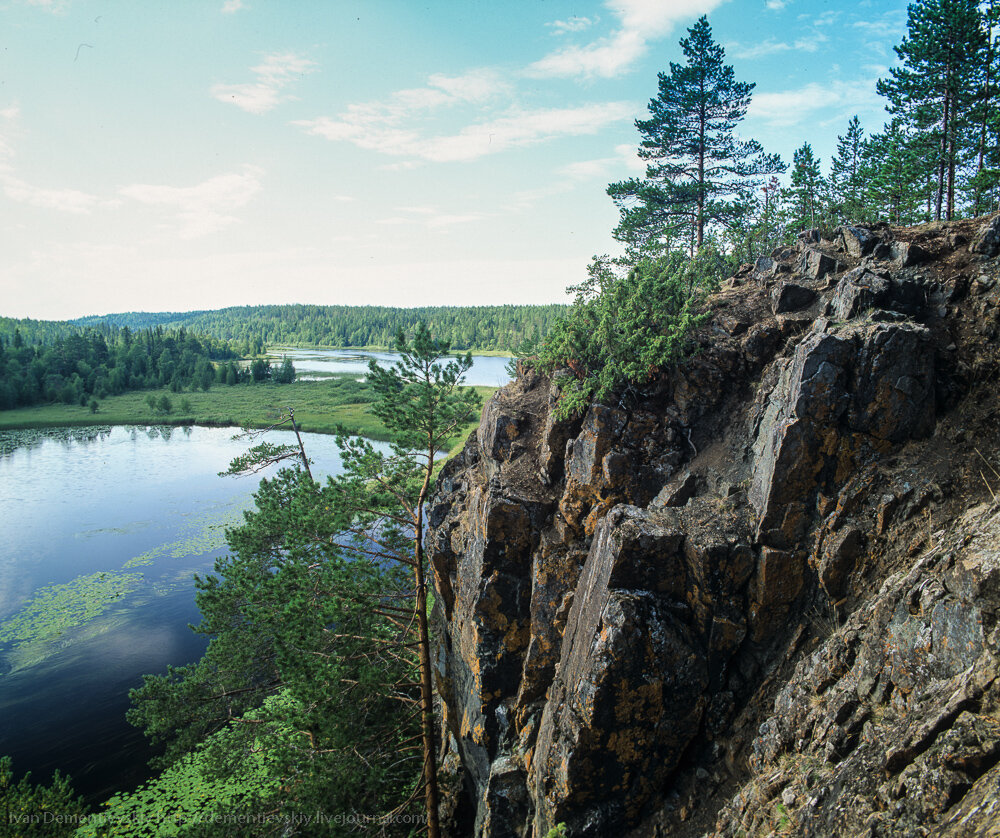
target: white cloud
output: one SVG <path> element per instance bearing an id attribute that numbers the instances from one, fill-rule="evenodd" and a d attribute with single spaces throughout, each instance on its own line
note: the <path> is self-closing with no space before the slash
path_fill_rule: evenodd
<path id="1" fill-rule="evenodd" d="M 791 0 L 766 0 L 765 5 L 767 9 L 774 11 L 779 11 L 785 8 Z"/>
<path id="2" fill-rule="evenodd" d="M 119 194 L 143 204 L 162 207 L 171 212 L 179 226 L 179 235 L 183 238 L 194 238 L 215 232 L 238 221 L 233 211 L 247 205 L 261 189 L 262 168 L 246 165 L 241 173 L 232 173 L 215 176 L 194 186 L 178 187 L 163 185 L 135 184 L 119 189 Z"/>
<path id="3" fill-rule="evenodd" d="M 587 17 L 572 16 L 567 20 L 557 20 L 544 24 L 553 29 L 553 33 L 558 36 L 573 32 L 577 32 L 582 31 L 597 23 L 599 18 L 592 19 Z"/>
<path id="4" fill-rule="evenodd" d="M 635 109 L 630 103 L 610 102 L 571 107 L 511 112 L 491 120 L 471 124 L 450 135 L 424 136 L 403 119 L 404 111 L 377 112 L 363 106 L 353 106 L 337 120 L 325 118 L 297 123 L 310 133 L 332 140 L 348 141 L 359 147 L 390 155 L 407 156 L 434 162 L 466 161 L 513 148 L 533 145 L 562 136 L 572 136 L 596 133 L 609 123 L 633 117 Z"/>
<path id="5" fill-rule="evenodd" d="M 117 205 L 117 201 L 109 201 L 98 196 L 75 189 L 50 189 L 33 185 L 12 176 L 4 175 L 2 181 L 5 194 L 12 200 L 45 209 L 50 209 L 75 214 L 86 214 L 97 208 Z M 0 145 L 0 156 L 4 150 Z"/>
<path id="6" fill-rule="evenodd" d="M 817 51 L 819 45 L 828 41 L 828 37 L 818 31 L 811 36 L 800 38 L 792 43 L 780 42 L 770 38 L 765 41 L 746 46 L 736 43 L 732 43 L 726 47 L 727 54 L 734 58 L 741 59 L 752 59 L 783 52 L 798 51 L 811 53 Z"/>
<path id="7" fill-rule="evenodd" d="M 221 12 L 225 14 L 232 14 L 244 8 L 243 0 L 225 0 L 221 9 Z"/>
<path id="8" fill-rule="evenodd" d="M 710 12 L 724 0 L 628 0 L 608 0 L 605 4 L 618 19 L 620 26 L 609 35 L 583 45 L 572 44 L 555 51 L 529 66 L 527 75 L 537 77 L 614 77 L 625 73 L 647 51 L 649 42 L 670 34 L 677 22 Z"/>
<path id="9" fill-rule="evenodd" d="M 808 122 L 813 125 L 825 123 L 816 121 L 820 111 L 830 111 L 829 119 L 835 121 L 844 115 L 869 110 L 880 110 L 882 103 L 875 91 L 876 80 L 873 78 L 848 82 L 836 80 L 821 84 L 814 82 L 797 89 L 771 93 L 759 93 L 754 96 L 748 112 L 748 118 L 762 120 L 772 127 L 787 127 Z"/>
<path id="10" fill-rule="evenodd" d="M 251 72 L 257 77 L 257 81 L 240 84 L 215 84 L 211 89 L 212 96 L 221 101 L 233 104 L 248 112 L 258 114 L 267 112 L 282 102 L 294 98 L 283 91 L 300 77 L 314 71 L 316 63 L 293 53 L 267 55 L 261 65 L 251 68 Z"/>
<path id="11" fill-rule="evenodd" d="M 590 104 L 577 107 L 531 110 L 509 109 L 490 119 L 481 118 L 452 133 L 442 133 L 428 125 L 430 117 L 443 108 L 471 105 L 479 111 L 489 110 L 501 98 L 510 98 L 512 86 L 492 70 L 480 69 L 458 76 L 432 75 L 425 87 L 399 90 L 382 101 L 351 104 L 335 117 L 322 117 L 294 122 L 308 133 L 334 141 L 347 141 L 360 148 L 414 159 L 393 165 L 393 170 L 414 168 L 418 161 L 445 162 L 470 160 L 511 148 L 532 145 L 560 136 L 597 133 L 607 123 L 631 117 L 635 108 L 629 103 L 615 102 Z"/>
<path id="12" fill-rule="evenodd" d="M 634 174 L 641 175 L 645 173 L 647 163 L 637 156 L 635 145 L 622 144 L 615 147 L 616 156 L 574 162 L 564 165 L 557 170 L 557 174 L 575 181 L 598 179 L 605 179 L 611 176 L 618 176 L 623 170 L 627 174 Z"/>

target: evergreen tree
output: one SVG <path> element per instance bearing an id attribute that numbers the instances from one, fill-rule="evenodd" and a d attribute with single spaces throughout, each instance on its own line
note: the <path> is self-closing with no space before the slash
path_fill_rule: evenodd
<path id="1" fill-rule="evenodd" d="M 620 209 L 621 219 L 614 236 L 638 252 L 655 253 L 684 242 L 694 251 L 703 245 L 708 227 L 727 227 L 747 212 L 747 196 L 760 184 L 759 176 L 785 171 L 778 156 L 765 154 L 759 142 L 738 140 L 734 130 L 745 116 L 755 84 L 736 81 L 732 66 L 724 64 L 725 50 L 713 40 L 711 26 L 703 15 L 680 42 L 686 61 L 683 65 L 671 62 L 669 74 L 659 73 L 659 95 L 649 103 L 650 119 L 635 122 L 642 139 L 638 155 L 648 162 L 645 179 L 633 179 L 609 185 L 608 192 Z"/>
<path id="2" fill-rule="evenodd" d="M 793 163 L 790 188 L 786 192 L 786 210 L 791 220 L 790 229 L 803 229 L 815 227 L 823 217 L 826 185 L 820 170 L 820 160 L 814 156 L 811 145 L 807 142 L 793 153 Z"/>
<path id="3" fill-rule="evenodd" d="M 895 119 L 885 126 L 884 131 L 868 138 L 864 144 L 864 164 L 861 171 L 861 179 L 865 186 L 864 201 L 869 220 L 883 219 L 895 224 L 910 224 L 930 219 L 929 209 L 932 191 L 932 171 L 928 163 L 928 157 L 923 147 L 926 141 L 924 135 L 908 136 L 899 119 Z"/>
<path id="4" fill-rule="evenodd" d="M 838 136 L 837 151 L 831 162 L 830 189 L 836 212 L 840 219 L 846 222 L 855 222 L 863 220 L 864 213 L 863 198 L 864 183 L 861 176 L 864 158 L 864 132 L 856 115 L 849 121 L 847 134 Z"/>
<path id="5" fill-rule="evenodd" d="M 956 174 L 971 149 L 970 120 L 975 102 L 981 90 L 980 77 L 985 67 L 986 37 L 977 0 L 918 0 L 908 6 L 908 34 L 895 50 L 903 65 L 890 70 L 890 78 L 878 81 L 877 91 L 889 99 L 888 112 L 901 118 L 909 131 L 927 134 L 929 160 L 934 166 L 936 183 L 932 206 L 934 220 L 951 219 L 955 211 Z"/>

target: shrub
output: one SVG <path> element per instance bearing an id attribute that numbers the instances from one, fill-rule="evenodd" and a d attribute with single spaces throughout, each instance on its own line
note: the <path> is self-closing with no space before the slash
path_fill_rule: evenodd
<path id="1" fill-rule="evenodd" d="M 615 262 L 605 257 L 593 260 L 586 282 L 569 290 L 577 293 L 571 311 L 554 326 L 540 352 L 542 368 L 568 367 L 577 377 L 564 388 L 557 414 L 564 417 L 580 412 L 593 400 L 605 400 L 618 388 L 648 382 L 657 372 L 688 354 L 690 330 L 706 317 L 697 310 L 706 293 L 715 289 L 725 272 L 726 262 L 716 251 L 705 248 L 694 260 L 677 253 L 637 262 L 623 276 Z"/>

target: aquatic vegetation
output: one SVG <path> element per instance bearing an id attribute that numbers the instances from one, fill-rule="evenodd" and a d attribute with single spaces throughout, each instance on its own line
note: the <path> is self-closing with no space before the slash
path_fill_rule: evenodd
<path id="1" fill-rule="evenodd" d="M 55 640 L 69 630 L 85 624 L 104 613 L 116 602 L 137 588 L 143 580 L 142 574 L 114 571 L 95 573 L 77 578 L 68 583 L 44 587 L 35 592 L 34 596 L 20 610 L 0 624 L 0 644 Z"/>

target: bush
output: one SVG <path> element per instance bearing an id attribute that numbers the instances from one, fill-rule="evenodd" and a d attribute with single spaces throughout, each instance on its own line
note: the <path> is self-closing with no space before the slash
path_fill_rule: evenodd
<path id="1" fill-rule="evenodd" d="M 164 414 L 168 414 L 172 412 L 173 406 L 169 397 L 165 394 L 159 398 L 156 404 L 157 411 Z"/>
<path id="2" fill-rule="evenodd" d="M 640 261 L 621 275 L 619 266 L 606 257 L 593 260 L 587 281 L 573 289 L 577 296 L 570 311 L 550 332 L 539 356 L 542 368 L 568 367 L 577 377 L 564 389 L 557 412 L 562 418 L 582 411 L 593 399 L 605 400 L 618 388 L 647 382 L 658 372 L 689 352 L 689 331 L 706 317 L 696 310 L 707 292 L 715 289 L 726 271 L 726 262 L 715 250 L 705 249 L 693 260 L 674 252 L 657 259 Z"/>

